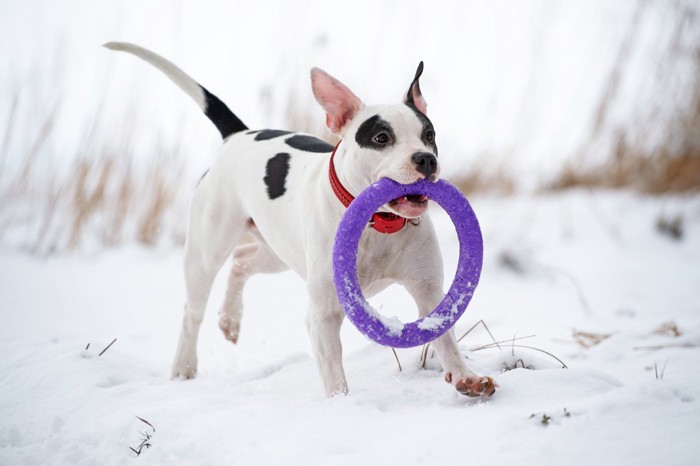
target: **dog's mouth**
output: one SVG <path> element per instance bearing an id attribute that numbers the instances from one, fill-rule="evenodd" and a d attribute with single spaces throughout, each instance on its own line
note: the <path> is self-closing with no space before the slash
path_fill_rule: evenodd
<path id="1" fill-rule="evenodd" d="M 387 205 L 388 209 L 401 216 L 407 218 L 417 218 L 423 215 L 428 208 L 428 198 L 424 195 L 409 195 L 397 198 L 391 201 Z"/>

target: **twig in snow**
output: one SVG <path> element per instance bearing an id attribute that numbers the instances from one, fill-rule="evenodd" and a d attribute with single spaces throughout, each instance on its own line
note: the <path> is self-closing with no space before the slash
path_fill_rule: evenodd
<path id="1" fill-rule="evenodd" d="M 395 348 L 391 348 L 392 351 L 396 360 L 398 366 L 399 372 L 402 372 L 402 367 L 396 351 Z"/>
<path id="2" fill-rule="evenodd" d="M 148 449 L 152 446 L 148 441 L 150 440 L 152 436 L 147 433 L 142 433 L 140 432 L 144 437 L 141 443 L 136 448 L 130 447 L 128 448 L 131 450 L 138 456 L 140 455 L 143 449 L 144 448 Z"/>
<path id="3" fill-rule="evenodd" d="M 590 332 L 586 332 L 574 330 L 572 333 L 572 337 L 574 338 L 575 342 L 583 348 L 587 349 L 597 345 L 603 341 L 611 336 L 611 334 L 598 334 Z"/>
<path id="4" fill-rule="evenodd" d="M 471 351 L 475 351 L 497 347 L 501 349 L 499 345 L 501 343 L 506 343 L 521 340 L 535 337 L 536 335 L 532 334 L 534 335 L 531 335 L 520 337 L 515 338 L 507 340 L 502 340 L 497 342 L 489 343 L 485 345 L 469 350 Z"/>
<path id="5" fill-rule="evenodd" d="M 500 342 L 496 341 L 496 340 L 486 324 L 483 319 L 477 322 L 470 328 L 460 337 L 457 340 L 458 343 L 463 339 L 471 332 L 480 324 L 482 325 L 494 342 L 491 345 L 496 345 L 500 350 Z M 421 354 L 421 368 L 425 369 L 427 364 L 428 354 L 430 343 L 428 343 L 423 346 Z"/>
<path id="6" fill-rule="evenodd" d="M 551 353 L 536 347 L 534 347 L 523 345 L 513 345 L 513 347 L 524 348 L 533 350 L 541 352 L 546 354 L 559 362 L 562 366 L 562 368 L 568 369 L 568 366 L 560 359 Z M 490 347 L 482 347 L 471 351 L 476 351 L 482 349 L 487 349 Z"/>
<path id="7" fill-rule="evenodd" d="M 495 343 L 504 343 L 511 342 L 512 349 L 516 347 L 530 349 L 544 353 L 548 355 L 562 364 L 562 368 L 568 369 L 568 367 L 562 360 L 550 353 L 546 351 L 539 348 L 530 346 L 522 345 L 518 345 L 514 344 L 515 341 L 535 337 L 535 335 L 529 335 L 527 336 L 514 338 L 510 340 L 505 340 L 498 342 L 491 343 L 475 348 L 469 350 L 472 352 L 474 352 L 486 349 L 490 349 L 496 347 L 501 348 Z"/>
<path id="8" fill-rule="evenodd" d="M 655 350 L 671 348 L 693 348 L 699 346 L 692 343 L 683 343 L 681 344 L 668 344 L 664 345 L 642 346 L 638 346 L 632 348 L 635 350 Z"/>
<path id="9" fill-rule="evenodd" d="M 153 425 L 149 422 L 146 420 L 138 416 L 134 416 L 138 419 L 149 426 L 153 431 L 155 434 L 155 429 Z"/>
<path id="10" fill-rule="evenodd" d="M 526 367 L 526 366 L 522 358 L 516 360 L 514 366 L 514 368 L 517 368 L 517 364 L 520 363 L 522 368 L 525 369 Z"/>
<path id="11" fill-rule="evenodd" d="M 147 432 L 139 432 L 143 437 L 140 444 L 136 448 L 130 447 L 128 448 L 131 450 L 138 456 L 141 454 L 144 448 L 148 449 L 152 446 L 149 442 L 152 437 L 152 435 Z M 139 420 L 149 426 L 155 434 L 155 428 L 151 423 L 144 419 L 138 416 L 134 416 Z"/>
<path id="12" fill-rule="evenodd" d="M 500 349 L 500 347 L 498 343 L 495 339 L 493 335 L 486 324 L 483 319 L 481 320 L 480 320 L 476 323 L 460 337 L 457 341 L 459 342 L 469 334 L 477 325 L 481 324 L 485 329 L 489 335 L 492 339 L 495 345 Z"/>
<path id="13" fill-rule="evenodd" d="M 677 324 L 673 321 L 668 321 L 660 325 L 654 332 L 654 334 L 661 335 L 665 335 L 674 337 L 678 337 L 682 335 L 682 334 Z"/>
<path id="14" fill-rule="evenodd" d="M 515 354 L 515 348 L 526 348 L 546 354 L 561 364 L 563 369 L 568 369 L 568 367 L 562 360 L 551 353 L 536 347 L 515 344 L 516 341 L 533 337 L 536 335 L 530 335 L 522 337 L 516 337 L 517 333 L 511 339 L 498 341 L 494 337 L 483 320 L 480 320 L 464 333 L 457 341 L 459 342 L 464 338 L 480 324 L 484 326 L 489 335 L 492 338 L 493 342 L 481 346 L 470 350 L 472 352 L 486 349 L 497 348 L 502 351 L 500 344 L 503 343 L 510 343 L 513 357 Z M 429 343 L 423 346 L 421 354 L 421 368 L 425 369 L 427 363 L 429 347 Z M 520 363 L 525 367 L 524 361 L 520 359 Z"/>
<path id="15" fill-rule="evenodd" d="M 98 355 L 98 356 L 102 356 L 117 340 L 117 338 L 115 338 L 112 342 L 103 349 Z"/>
<path id="16" fill-rule="evenodd" d="M 660 372 L 659 373 L 656 361 L 654 363 L 655 376 L 657 380 L 663 380 L 665 370 L 669 357 L 667 357 L 662 368 Z"/>

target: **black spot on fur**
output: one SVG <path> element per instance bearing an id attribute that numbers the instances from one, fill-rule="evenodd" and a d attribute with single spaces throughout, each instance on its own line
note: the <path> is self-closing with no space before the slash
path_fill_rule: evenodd
<path id="1" fill-rule="evenodd" d="M 262 141 L 271 139 L 285 135 L 290 134 L 290 131 L 276 130 L 267 129 L 259 131 L 255 137 L 255 141 Z"/>
<path id="2" fill-rule="evenodd" d="M 289 172 L 291 155 L 287 153 L 279 153 L 268 160 L 266 167 L 266 173 L 263 180 L 267 187 L 268 197 L 272 200 L 280 197 L 286 193 L 286 179 Z"/>
<path id="3" fill-rule="evenodd" d="M 378 115 L 374 115 L 361 124 L 355 136 L 355 140 L 360 147 L 369 148 L 376 150 L 380 150 L 393 145 L 396 141 L 395 133 L 390 123 L 384 120 Z M 387 135 L 386 143 L 380 142 L 385 138 L 379 137 L 383 133 Z"/>
<path id="4" fill-rule="evenodd" d="M 246 134 L 249 135 L 256 134 L 262 131 L 263 130 L 253 130 L 251 131 L 247 131 Z"/>
<path id="5" fill-rule="evenodd" d="M 304 151 L 316 153 L 327 153 L 333 151 L 333 146 L 330 144 L 322 140 L 312 136 L 304 135 L 295 135 L 285 140 L 286 144 L 293 148 Z"/>
<path id="6" fill-rule="evenodd" d="M 433 125 L 429 118 L 423 113 L 413 104 L 407 103 L 406 105 L 412 110 L 421 123 L 423 127 L 422 131 L 421 138 L 423 142 L 427 147 L 431 147 L 433 149 L 433 153 L 437 156 L 438 152 L 434 136 L 435 134 Z M 425 136 L 428 131 L 433 131 L 433 141 L 428 141 Z"/>
<path id="7" fill-rule="evenodd" d="M 224 139 L 237 132 L 249 129 L 223 102 L 205 88 L 200 86 L 204 94 L 206 105 L 205 115 L 211 120 L 220 132 Z"/>

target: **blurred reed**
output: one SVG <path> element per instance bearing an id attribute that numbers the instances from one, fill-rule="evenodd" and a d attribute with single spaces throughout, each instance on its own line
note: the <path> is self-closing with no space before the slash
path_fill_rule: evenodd
<path id="1" fill-rule="evenodd" d="M 14 243 L 34 254 L 41 255 L 70 251 L 85 247 L 112 247 L 131 242 L 153 246 L 166 239 L 169 244 L 179 245 L 184 242 L 187 200 L 194 187 L 185 175 L 186 157 L 178 142 L 158 138 L 148 152 L 150 156 L 146 169 L 130 141 L 131 124 L 112 126 L 109 139 L 95 125 L 84 132 L 80 153 L 76 154 L 68 170 L 61 170 L 39 157 L 39 149 L 53 137 L 52 131 L 60 108 L 58 104 L 50 108 L 40 124 L 33 140 L 29 141 L 18 168 L 10 171 L 4 162 L 0 166 L 0 238 L 12 233 Z M 574 158 L 566 164 L 554 179 L 540 186 L 543 191 L 558 191 L 576 187 L 630 189 L 653 194 L 700 191 L 700 145 L 697 138 L 700 125 L 700 91 L 694 95 L 694 112 L 685 113 L 662 149 L 651 153 L 630 143 L 624 133 L 620 132 L 613 156 L 600 165 L 592 166 Z M 451 177 L 450 181 L 468 194 L 483 193 L 510 195 L 518 191 L 517 181 L 505 167 L 476 162 L 471 168 Z M 309 111 L 292 99 L 286 100 L 288 127 L 316 134 L 332 143 L 336 142 Z"/>
<path id="2" fill-rule="evenodd" d="M 188 199 L 195 185 L 186 170 L 189 154 L 184 153 L 181 140 L 156 136 L 149 147 L 134 147 L 135 119 L 125 116 L 123 121 L 105 121 L 104 99 L 95 103 L 94 118 L 86 124 L 77 153 L 54 157 L 58 138 L 54 131 L 58 118 L 68 111 L 59 97 L 47 94 L 37 95 L 11 90 L 6 118 L 7 124 L 0 134 L 0 240 L 40 255 L 86 248 L 112 247 L 131 242 L 152 246 L 166 242 L 176 245 L 184 243 Z M 646 89 L 659 90 L 658 110 L 621 120 L 612 109 L 620 97 L 621 83 L 631 81 L 636 70 L 626 65 L 639 43 L 636 36 L 641 26 L 636 25 L 648 4 L 640 1 L 636 15 L 619 50 L 619 55 L 593 116 L 589 141 L 554 175 L 535 188 L 548 192 L 580 187 L 614 189 L 630 189 L 649 194 L 694 193 L 700 191 L 700 41 L 692 40 L 700 30 L 700 17 L 692 3 L 678 1 L 672 4 L 677 22 L 668 50 Z M 508 195 L 518 192 L 520 179 L 504 164 L 496 165 L 488 160 L 506 160 L 499 154 L 484 154 L 467 168 L 446 177 L 466 193 L 490 193 Z M 333 144 L 338 141 L 326 130 L 313 102 L 303 101 L 291 87 L 287 93 L 261 95 L 261 105 L 277 116 L 282 108 L 282 127 L 317 135 Z M 684 70 L 693 85 L 679 101 L 674 76 L 667 69 Z M 127 97 L 127 105 L 137 114 L 142 102 Z M 28 133 L 22 128 L 31 128 L 29 137 L 18 146 L 18 135 Z M 9 164 L 10 146 L 20 157 Z M 648 134 L 657 135 L 654 144 L 649 143 Z M 30 107 L 33 112 L 19 111 Z"/>
<path id="3" fill-rule="evenodd" d="M 658 194 L 700 191 L 700 15 L 696 4 L 677 0 L 669 5 L 674 23 L 673 31 L 665 48 L 666 53 L 656 63 L 658 71 L 652 76 L 644 76 L 651 83 L 647 88 L 657 92 L 656 102 L 646 119 L 633 114 L 621 122 L 614 115 L 612 108 L 621 91 L 621 83 L 635 79 L 636 70 L 627 65 L 629 59 L 640 45 L 638 35 L 642 24 L 640 19 L 645 9 L 651 6 L 646 2 L 639 2 L 629 28 L 618 51 L 618 56 L 598 105 L 594 118 L 588 147 L 583 147 L 580 153 L 566 164 L 555 179 L 543 185 L 544 190 L 559 190 L 577 187 L 602 188 L 629 188 L 645 193 Z M 595 164 L 586 162 L 592 152 L 599 150 L 601 140 L 611 134 L 612 146 L 603 162 Z M 681 72 L 690 84 L 687 88 L 677 88 Z M 653 143 L 648 142 L 650 135 L 661 135 L 660 140 Z M 641 85 L 637 92 L 645 92 Z"/>
<path id="4" fill-rule="evenodd" d="M 9 241 L 37 255 L 45 255 L 58 252 L 71 251 L 84 246 L 98 248 L 115 246 L 132 241 L 153 246 L 165 237 L 179 245 L 184 239 L 184 222 L 174 220 L 183 218 L 189 189 L 184 180 L 185 161 L 177 141 L 166 142 L 160 137 L 147 152 L 151 155 L 146 168 L 134 169 L 145 165 L 129 141 L 131 124 L 110 128 L 108 139 L 100 123 L 94 121 L 82 135 L 79 152 L 74 155 L 68 169 L 61 169 L 58 161 L 38 155 L 41 147 L 47 146 L 54 136 L 52 130 L 61 107 L 57 105 L 48 110 L 41 124 L 23 154 L 23 160 L 13 171 L 4 160 L 0 174 L 0 238 L 10 236 Z"/>

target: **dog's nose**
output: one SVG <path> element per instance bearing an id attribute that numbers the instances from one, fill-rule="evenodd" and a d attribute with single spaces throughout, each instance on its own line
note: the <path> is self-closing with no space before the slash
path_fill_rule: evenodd
<path id="1" fill-rule="evenodd" d="M 429 152 L 417 152 L 412 155 L 412 160 L 416 167 L 416 170 L 427 178 L 431 177 L 433 175 L 437 172 L 438 163 L 435 155 Z"/>

